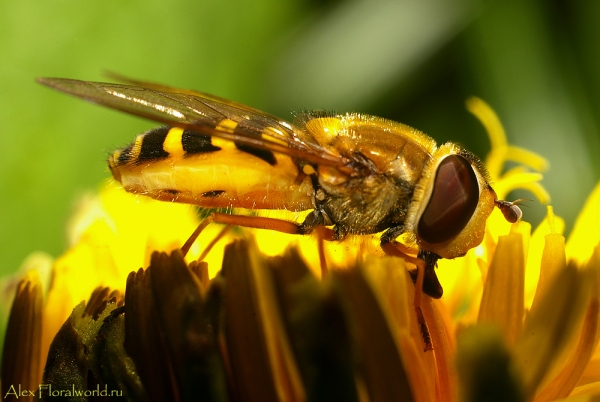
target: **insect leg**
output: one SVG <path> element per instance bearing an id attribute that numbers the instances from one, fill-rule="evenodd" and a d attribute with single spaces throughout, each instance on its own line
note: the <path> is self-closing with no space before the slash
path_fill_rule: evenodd
<path id="1" fill-rule="evenodd" d="M 429 329 L 424 317 L 421 306 L 425 278 L 427 270 L 426 265 L 424 260 L 420 258 L 416 258 L 402 253 L 397 247 L 392 246 L 399 254 L 392 254 L 393 255 L 399 256 L 405 260 L 414 264 L 417 266 L 416 270 L 416 275 L 410 272 L 411 277 L 415 283 L 413 303 L 415 311 L 416 317 L 424 344 L 424 350 L 425 352 L 433 350 L 433 346 Z M 385 250 L 383 250 L 388 254 L 390 253 Z"/>
<path id="2" fill-rule="evenodd" d="M 204 261 L 204 260 L 206 256 L 218 241 L 223 238 L 232 227 L 232 225 L 228 225 L 223 228 L 215 238 L 209 243 L 201 254 L 198 258 L 198 261 Z"/>
<path id="3" fill-rule="evenodd" d="M 380 246 L 384 252 L 388 255 L 399 257 L 403 258 L 406 261 L 415 265 L 418 270 L 421 266 L 425 270 L 425 261 L 421 258 L 410 255 L 410 250 L 405 246 L 394 239 L 404 232 L 404 228 L 400 226 L 389 229 L 381 235 L 380 242 Z"/>
<path id="4" fill-rule="evenodd" d="M 381 248 L 386 254 L 403 258 L 404 260 L 413 264 L 419 269 L 422 267 L 424 271 L 424 278 L 422 291 L 431 297 L 437 299 L 441 298 L 443 291 L 436 274 L 435 269 L 440 256 L 432 252 L 421 250 L 418 253 L 417 257 L 412 256 L 411 250 L 401 243 L 393 240 L 402 233 L 401 229 L 396 228 L 392 228 L 382 234 L 380 241 Z M 418 274 L 411 270 L 411 276 L 414 283 L 417 279 Z"/>
<path id="5" fill-rule="evenodd" d="M 436 254 L 428 251 L 420 250 L 418 254 L 417 258 L 421 259 L 425 262 L 424 266 L 425 266 L 424 278 L 423 287 L 423 292 L 433 298 L 438 299 L 443 295 L 443 289 L 437 277 L 435 270 L 437 263 L 437 261 L 441 258 Z"/>
<path id="6" fill-rule="evenodd" d="M 319 259 L 321 270 L 321 278 L 325 277 L 328 271 L 326 258 L 325 254 L 324 243 L 325 240 L 333 240 L 327 237 L 333 237 L 332 230 L 323 226 L 319 226 L 316 228 Z"/>
<path id="7" fill-rule="evenodd" d="M 203 220 L 182 247 L 181 250 L 184 256 L 185 256 L 201 232 L 211 223 L 219 223 L 231 226 L 238 226 L 252 228 L 272 230 L 289 234 L 308 234 L 316 227 L 322 223 L 322 218 L 320 221 L 317 213 L 310 213 L 302 224 L 297 223 L 274 218 L 225 214 L 221 213 L 213 213 Z M 324 228 L 322 235 L 323 240 L 333 240 L 333 233 L 330 229 Z M 222 237 L 223 233 L 218 235 L 218 238 Z M 211 243 L 210 247 L 215 245 Z"/>
<path id="8" fill-rule="evenodd" d="M 203 220 L 182 247 L 181 250 L 184 256 L 185 256 L 201 232 L 211 223 L 218 223 L 253 228 L 268 229 L 290 234 L 304 234 L 300 231 L 301 225 L 287 221 L 272 218 L 248 216 L 223 214 L 224 213 L 213 213 Z"/>
<path id="9" fill-rule="evenodd" d="M 416 266 L 416 275 L 410 272 L 412 278 L 415 283 L 414 297 L 413 302 L 417 321 L 424 343 L 424 351 L 434 350 L 429 330 L 422 311 L 421 306 L 422 296 L 423 292 L 429 295 L 426 290 L 429 286 L 425 285 L 428 272 L 432 271 L 437 282 L 434 269 L 437 259 L 433 260 L 430 255 L 431 254 L 437 257 L 434 253 L 422 254 L 428 252 L 419 252 L 417 258 L 408 254 L 408 248 L 393 239 L 402 233 L 402 228 L 391 228 L 382 235 L 380 241 L 380 245 L 383 251 L 388 255 L 400 257 Z M 431 268 L 427 268 L 429 263 L 433 264 Z"/>

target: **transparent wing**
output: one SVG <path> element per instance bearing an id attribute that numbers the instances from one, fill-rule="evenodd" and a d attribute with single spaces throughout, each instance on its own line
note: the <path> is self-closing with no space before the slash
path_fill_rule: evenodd
<path id="1" fill-rule="evenodd" d="M 302 161 L 326 165 L 341 166 L 349 162 L 342 157 L 320 146 L 317 141 L 301 132 L 296 132 L 290 124 L 282 120 L 247 106 L 210 95 L 192 91 L 180 90 L 160 85 L 128 80 L 143 86 L 92 82 L 58 78 L 38 78 L 38 82 L 44 85 L 98 104 L 173 126 L 185 128 L 203 134 L 223 138 L 247 146 L 285 154 Z"/>

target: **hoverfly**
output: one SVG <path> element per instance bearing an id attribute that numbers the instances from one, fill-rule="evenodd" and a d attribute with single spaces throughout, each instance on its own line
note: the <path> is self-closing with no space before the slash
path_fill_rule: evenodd
<path id="1" fill-rule="evenodd" d="M 128 192 L 145 195 L 160 200 L 193 204 L 203 207 L 234 207 L 250 209 L 285 209 L 293 211 L 312 210 L 301 224 L 274 219 L 214 213 L 210 221 L 249 227 L 270 229 L 291 234 L 308 234 L 319 226 L 331 226 L 330 240 L 340 240 L 349 234 L 363 235 L 381 233 L 380 243 L 385 253 L 402 256 L 422 267 L 422 291 L 433 298 L 440 298 L 443 291 L 434 269 L 439 258 L 457 258 L 482 242 L 487 218 L 496 205 L 510 223 L 521 218 L 521 211 L 515 203 L 498 200 L 482 162 L 474 155 L 452 142 L 437 146 L 432 138 L 409 126 L 381 118 L 357 113 L 340 114 L 318 111 L 297 114 L 293 124 L 247 106 L 207 94 L 136 81 L 126 80 L 130 85 L 91 82 L 56 78 L 39 78 L 39 83 L 92 102 L 167 124 L 138 136 L 133 144 L 115 152 L 108 161 L 112 174 Z M 416 258 L 409 256 L 395 239 L 406 233 L 419 250 Z M 223 160 L 235 162 L 224 165 Z"/>

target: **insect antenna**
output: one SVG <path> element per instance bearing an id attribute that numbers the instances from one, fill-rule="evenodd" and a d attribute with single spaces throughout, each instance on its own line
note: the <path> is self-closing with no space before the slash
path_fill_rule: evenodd
<path id="1" fill-rule="evenodd" d="M 528 199 L 518 199 L 513 201 L 498 200 L 494 201 L 495 205 L 499 208 L 506 220 L 510 223 L 514 223 L 518 221 L 522 218 L 522 211 L 520 206 L 528 206 L 521 203 L 524 201 L 532 201 Z"/>

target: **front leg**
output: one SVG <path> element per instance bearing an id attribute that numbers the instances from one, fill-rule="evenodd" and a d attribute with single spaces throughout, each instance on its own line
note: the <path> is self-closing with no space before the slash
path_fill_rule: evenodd
<path id="1" fill-rule="evenodd" d="M 324 224 L 325 220 L 323 215 L 317 208 L 310 213 L 306 217 L 303 222 L 299 225 L 297 234 L 308 234 L 312 232 L 316 227 Z"/>
<path id="2" fill-rule="evenodd" d="M 417 268 L 409 273 L 415 285 L 414 298 L 414 305 L 417 321 L 419 325 L 424 344 L 424 351 L 433 350 L 433 345 L 428 327 L 421 308 L 421 301 L 423 293 L 431 296 L 437 298 L 441 297 L 441 289 L 434 270 L 438 256 L 433 253 L 423 251 L 419 251 L 417 258 L 406 253 L 410 251 L 404 246 L 394 239 L 404 231 L 402 227 L 391 228 L 382 234 L 380 241 L 381 247 L 386 254 L 394 256 L 398 256 L 409 262 L 414 264 Z M 435 279 L 433 287 L 431 283 L 432 278 Z M 435 284 L 439 287 L 439 291 L 433 291 L 437 290 Z"/>
<path id="3" fill-rule="evenodd" d="M 425 268 L 423 286 L 423 292 L 434 299 L 438 299 L 442 297 L 443 293 L 443 289 L 437 277 L 435 270 L 437 266 L 437 262 L 441 257 L 434 253 L 422 250 L 420 250 L 418 254 L 418 258 L 425 261 Z M 416 278 L 416 273 L 413 279 L 414 281 Z"/>
<path id="4" fill-rule="evenodd" d="M 403 226 L 389 228 L 380 238 L 380 246 L 386 254 L 400 257 L 417 266 L 417 269 L 410 272 L 412 280 L 416 283 L 418 270 L 422 266 L 424 273 L 423 284 L 422 289 L 424 293 L 433 298 L 437 299 L 441 298 L 443 291 L 436 274 L 435 269 L 438 261 L 441 257 L 434 253 L 420 249 L 416 258 L 407 254 L 408 250 L 400 243 L 395 240 L 398 236 L 404 232 Z"/>

